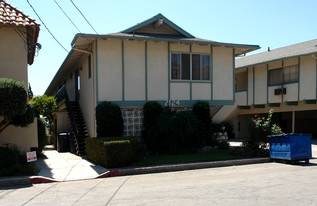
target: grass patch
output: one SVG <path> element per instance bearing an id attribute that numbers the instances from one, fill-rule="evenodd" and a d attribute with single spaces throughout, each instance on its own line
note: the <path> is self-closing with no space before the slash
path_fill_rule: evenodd
<path id="1" fill-rule="evenodd" d="M 150 155 L 146 156 L 138 157 L 137 161 L 132 164 L 131 166 L 150 166 L 168 164 L 190 163 L 195 162 L 203 162 L 214 161 L 229 160 L 236 159 L 240 159 L 243 157 L 231 155 L 229 151 L 230 150 L 216 150 L 207 153 L 199 154 L 188 154 L 166 155 Z"/>

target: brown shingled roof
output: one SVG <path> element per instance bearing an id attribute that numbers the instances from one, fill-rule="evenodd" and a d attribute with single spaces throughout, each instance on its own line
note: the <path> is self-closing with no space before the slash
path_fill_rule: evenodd
<path id="1" fill-rule="evenodd" d="M 14 24 L 17 26 L 21 26 L 19 25 L 26 26 L 34 26 L 39 24 L 33 19 L 28 16 L 18 9 L 14 7 L 5 1 L 4 0 L 0 0 L 0 23 L 5 24 Z"/>
<path id="2" fill-rule="evenodd" d="M 33 64 L 36 47 L 37 39 L 38 41 L 39 29 L 40 25 L 33 19 L 21 11 L 10 4 L 3 0 L 0 0 L 0 25 L 11 26 L 21 26 L 26 27 L 27 32 L 28 48 L 28 64 Z"/>

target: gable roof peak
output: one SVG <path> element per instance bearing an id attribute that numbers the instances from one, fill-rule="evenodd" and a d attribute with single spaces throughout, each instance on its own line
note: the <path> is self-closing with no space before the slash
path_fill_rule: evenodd
<path id="1" fill-rule="evenodd" d="M 165 35 L 180 36 L 188 38 L 194 38 L 194 36 L 185 31 L 181 28 L 168 19 L 163 15 L 160 13 L 153 17 L 140 23 L 121 32 L 122 33 L 131 33 L 152 34 L 158 34 Z"/>

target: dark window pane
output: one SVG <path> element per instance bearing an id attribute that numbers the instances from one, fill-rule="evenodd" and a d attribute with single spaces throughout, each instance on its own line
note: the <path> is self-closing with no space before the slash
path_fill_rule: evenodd
<path id="1" fill-rule="evenodd" d="M 269 85 L 274 85 L 283 84 L 283 72 L 282 68 L 279 69 L 269 70 Z"/>
<path id="2" fill-rule="evenodd" d="M 172 79 L 180 79 L 180 54 L 171 54 L 171 59 L 172 75 L 171 73 Z"/>
<path id="3" fill-rule="evenodd" d="M 190 80 L 190 55 L 188 54 L 182 54 L 182 76 L 181 76 L 182 78 L 180 79 L 186 80 Z"/>
<path id="4" fill-rule="evenodd" d="M 192 56 L 192 79 L 195 80 L 200 80 L 200 55 L 194 54 Z"/>
<path id="5" fill-rule="evenodd" d="M 289 66 L 284 68 L 284 83 L 297 82 L 298 80 L 298 65 L 293 65 L 295 66 Z"/>
<path id="6" fill-rule="evenodd" d="M 236 74 L 236 92 L 242 91 L 246 91 L 247 89 L 248 81 L 247 83 L 248 79 L 247 72 L 245 71 L 237 73 Z"/>
<path id="7" fill-rule="evenodd" d="M 201 62 L 202 66 L 202 80 L 210 80 L 210 56 L 208 55 L 202 55 L 201 58 L 202 64 Z"/>

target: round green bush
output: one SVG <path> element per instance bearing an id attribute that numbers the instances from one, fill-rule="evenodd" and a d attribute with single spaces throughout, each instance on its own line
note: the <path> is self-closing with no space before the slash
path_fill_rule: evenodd
<path id="1" fill-rule="evenodd" d="M 123 130 L 123 120 L 121 111 L 119 106 L 110 102 L 103 102 L 97 106 L 96 109 L 97 132 L 97 137 L 105 137 L 122 136 Z"/>
<path id="2" fill-rule="evenodd" d="M 11 121 L 13 117 L 24 114 L 26 110 L 27 98 L 27 93 L 26 88 L 23 82 L 16 81 L 11 79 L 1 78 L 0 79 L 0 116 L 4 116 L 8 117 L 9 121 Z"/>

